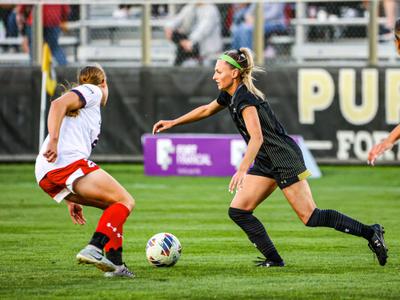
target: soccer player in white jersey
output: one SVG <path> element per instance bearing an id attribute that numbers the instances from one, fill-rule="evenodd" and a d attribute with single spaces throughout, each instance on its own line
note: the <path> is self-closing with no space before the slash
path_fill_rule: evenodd
<path id="1" fill-rule="evenodd" d="M 86 223 L 81 205 L 93 206 L 102 209 L 103 213 L 98 223 L 96 230 L 87 246 L 80 251 L 76 256 L 79 263 L 92 264 L 104 271 L 106 277 L 134 277 L 134 273 L 129 270 L 122 260 L 123 225 L 135 205 L 134 199 L 115 179 L 88 159 L 92 149 L 96 144 L 100 133 L 101 121 L 100 108 L 106 105 L 108 97 L 108 89 L 105 71 L 100 67 L 100 65 L 83 67 L 78 76 L 79 86 L 73 88 L 51 103 L 48 118 L 48 134 L 36 159 L 35 171 L 36 179 L 40 187 L 57 202 L 66 201 L 73 223 L 82 225 Z"/>
<path id="2" fill-rule="evenodd" d="M 374 165 L 376 159 L 386 151 L 392 148 L 396 142 L 400 139 L 400 124 L 399 124 L 392 130 L 387 138 L 373 146 L 369 152 L 368 159 L 368 163 L 372 165 Z M 394 35 L 394 39 L 397 52 L 400 56 L 400 19 L 398 19 L 395 24 Z"/>

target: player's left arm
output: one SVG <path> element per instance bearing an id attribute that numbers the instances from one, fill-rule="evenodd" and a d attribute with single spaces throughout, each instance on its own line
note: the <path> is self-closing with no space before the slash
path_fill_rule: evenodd
<path id="1" fill-rule="evenodd" d="M 241 163 L 237 171 L 232 178 L 229 187 L 229 191 L 233 192 L 235 188 L 239 189 L 242 187 L 245 176 L 248 170 L 256 157 L 263 142 L 263 136 L 261 127 L 256 106 L 248 106 L 243 109 L 242 114 L 247 130 L 250 136 L 250 139 L 245 154 Z"/>
<path id="2" fill-rule="evenodd" d="M 78 95 L 73 92 L 67 92 L 67 93 L 58 98 L 52 102 L 50 108 L 48 118 L 49 142 L 47 149 L 44 153 L 44 157 L 46 157 L 48 162 L 55 162 L 57 155 L 57 148 L 59 136 L 60 129 L 63 119 L 68 112 L 75 111 L 81 108 L 83 104 L 80 100 Z"/>

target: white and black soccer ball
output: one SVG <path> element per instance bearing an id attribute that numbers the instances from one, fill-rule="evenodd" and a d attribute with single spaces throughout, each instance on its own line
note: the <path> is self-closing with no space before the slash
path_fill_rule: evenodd
<path id="1" fill-rule="evenodd" d="M 148 241 L 146 247 L 146 255 L 147 259 L 151 265 L 158 267 L 169 267 L 175 265 L 179 259 L 181 255 L 182 248 L 180 243 L 178 239 L 174 235 L 170 233 L 158 233 L 151 237 Z"/>

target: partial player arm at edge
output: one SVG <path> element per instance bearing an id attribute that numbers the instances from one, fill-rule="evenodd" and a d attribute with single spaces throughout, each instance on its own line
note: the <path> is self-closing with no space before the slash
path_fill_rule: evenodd
<path id="1" fill-rule="evenodd" d="M 216 99 L 208 104 L 200 106 L 194 109 L 186 114 L 179 117 L 173 120 L 161 120 L 156 123 L 153 127 L 152 133 L 155 134 L 166 130 L 179 125 L 195 122 L 203 119 L 215 114 L 226 107 L 219 105 Z"/>
<path id="2" fill-rule="evenodd" d="M 372 165 L 374 165 L 375 160 L 382 154 L 387 150 L 392 148 L 395 143 L 400 139 L 400 124 L 399 124 L 391 131 L 388 137 L 381 142 L 373 146 L 368 155 L 368 163 Z"/>
<path id="3" fill-rule="evenodd" d="M 49 111 L 48 119 L 49 143 L 46 151 L 43 155 L 46 157 L 49 162 L 54 162 L 57 157 L 57 147 L 59 136 L 60 129 L 63 119 L 68 112 L 77 110 L 82 107 L 82 103 L 79 98 L 79 96 L 72 92 L 67 92 L 67 93 L 58 98 L 51 103 Z"/>
<path id="4" fill-rule="evenodd" d="M 399 140 L 400 136 L 400 125 L 397 125 L 390 133 L 388 137 L 385 140 L 389 143 L 393 144 L 397 142 Z"/>

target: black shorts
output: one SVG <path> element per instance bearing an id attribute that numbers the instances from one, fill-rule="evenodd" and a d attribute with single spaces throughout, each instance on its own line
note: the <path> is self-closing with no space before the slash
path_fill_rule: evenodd
<path id="1" fill-rule="evenodd" d="M 283 189 L 310 176 L 311 176 L 311 172 L 304 166 L 304 168 L 296 170 L 291 170 L 291 173 L 297 175 L 288 175 L 278 171 L 274 171 L 274 169 L 266 165 L 256 161 L 253 166 L 248 172 L 248 174 L 253 175 L 267 177 L 275 180 L 280 189 Z"/>

